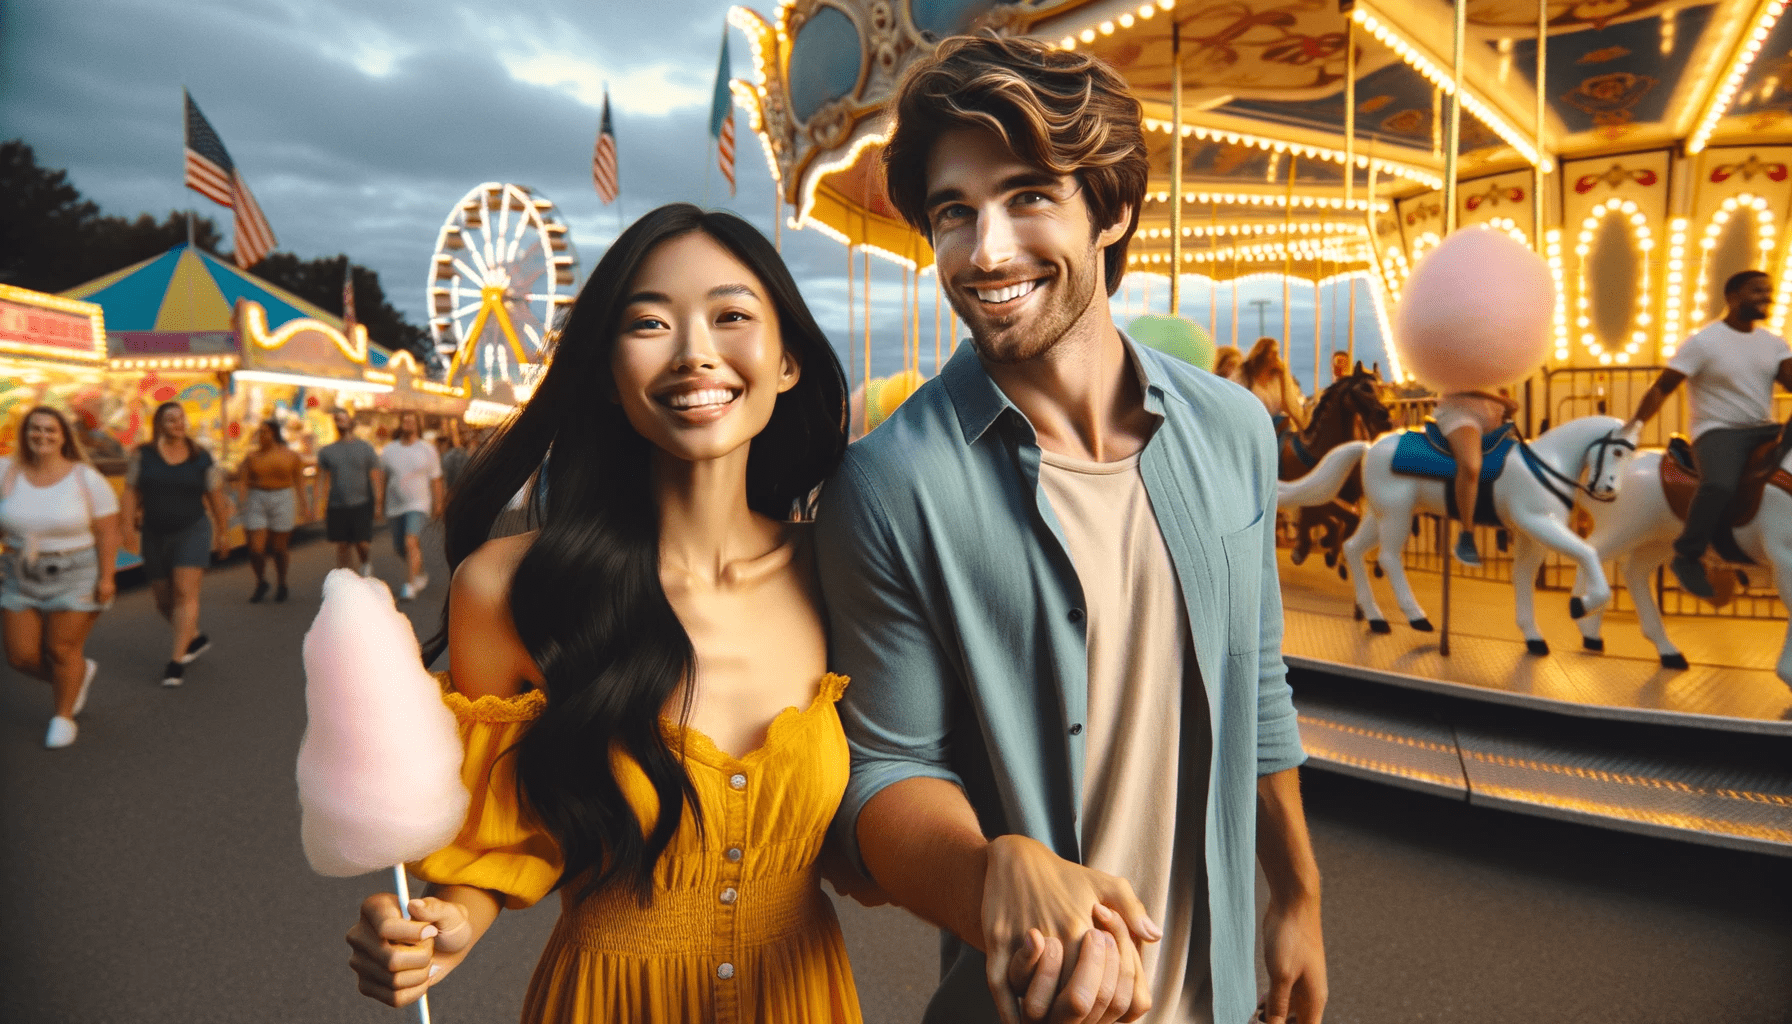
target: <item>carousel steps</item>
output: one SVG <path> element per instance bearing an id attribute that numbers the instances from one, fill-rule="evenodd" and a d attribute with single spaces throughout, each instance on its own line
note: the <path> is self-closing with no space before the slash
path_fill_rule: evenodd
<path id="1" fill-rule="evenodd" d="M 1290 667 L 1353 677 L 1390 687 L 1585 718 L 1792 738 L 1792 690 L 1773 671 L 1787 635 L 1786 620 L 1696 616 L 1669 617 L 1666 629 L 1691 665 L 1686 669 L 1664 668 L 1655 649 L 1641 634 L 1633 612 L 1608 612 L 1603 623 L 1604 653 L 1587 652 L 1560 590 L 1536 593 L 1537 619 L 1552 653 L 1531 655 L 1515 623 L 1511 583 L 1469 578 L 1451 580 L 1450 654 L 1440 652 L 1439 633 L 1417 631 L 1401 620 L 1385 580 L 1373 581 L 1383 611 L 1393 616 L 1391 633 L 1374 634 L 1354 618 L 1351 586 L 1315 559 L 1294 567 L 1283 552 L 1280 566 L 1284 612 L 1284 655 Z M 1435 624 L 1443 623 L 1439 575 L 1409 571 L 1415 595 Z"/>
<path id="2" fill-rule="evenodd" d="M 1486 806 L 1692 842 L 1792 857 L 1792 740 L 1686 726 L 1589 719 L 1391 687 L 1345 676 L 1295 669 L 1289 672 L 1310 768 L 1342 773 Z"/>

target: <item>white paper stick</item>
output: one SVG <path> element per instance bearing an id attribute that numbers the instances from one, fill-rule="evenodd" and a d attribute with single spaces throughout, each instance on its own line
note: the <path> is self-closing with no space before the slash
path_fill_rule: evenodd
<path id="1" fill-rule="evenodd" d="M 411 916 L 408 905 L 411 899 L 409 892 L 407 873 L 403 864 L 393 866 L 396 890 L 404 917 L 409 920 Z M 431 1024 L 427 992 L 418 999 L 416 1007 L 420 1024 Z"/>

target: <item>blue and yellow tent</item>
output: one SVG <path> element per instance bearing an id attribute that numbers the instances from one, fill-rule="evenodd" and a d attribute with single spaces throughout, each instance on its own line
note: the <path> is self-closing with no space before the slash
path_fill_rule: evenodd
<path id="1" fill-rule="evenodd" d="M 295 295 L 196 248 L 182 244 L 162 254 L 95 279 L 62 293 L 65 297 L 85 300 L 102 306 L 109 335 L 156 334 L 235 334 L 234 312 L 239 300 L 245 299 L 262 307 L 267 328 L 275 333 L 294 321 L 309 320 L 325 324 L 340 336 L 343 325 L 341 319 Z M 391 353 L 371 343 L 367 349 L 367 365 L 384 368 Z M 113 345 L 113 356 L 136 355 Z"/>

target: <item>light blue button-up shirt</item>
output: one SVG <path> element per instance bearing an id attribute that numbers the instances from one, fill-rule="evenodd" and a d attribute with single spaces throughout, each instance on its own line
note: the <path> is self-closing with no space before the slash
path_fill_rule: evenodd
<path id="1" fill-rule="evenodd" d="M 839 707 L 852 752 L 852 776 L 834 825 L 857 861 L 857 815 L 876 792 L 905 778 L 941 778 L 962 786 L 986 835 L 1025 834 L 1079 863 L 1088 666 L 1082 590 L 1057 520 L 1039 483 L 1040 452 L 1034 430 L 965 345 L 882 426 L 849 448 L 840 470 L 824 489 L 817 529 L 819 565 L 830 625 L 830 668 L 853 678 Z M 1159 420 L 1138 465 L 1184 598 L 1213 731 L 1205 830 L 1215 1021 L 1242 1024 L 1255 1008 L 1254 923 L 1256 779 L 1304 762 L 1281 649 L 1282 617 L 1274 544 L 1277 457 L 1268 414 L 1248 390 L 1126 340 L 1144 383 L 1144 408 Z M 928 1008 L 926 1022 L 996 1022 L 980 952 L 942 933 L 942 984 Z"/>

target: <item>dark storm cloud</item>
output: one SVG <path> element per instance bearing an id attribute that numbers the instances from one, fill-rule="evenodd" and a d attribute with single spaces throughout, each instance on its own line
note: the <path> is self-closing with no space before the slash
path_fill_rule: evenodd
<path id="1" fill-rule="evenodd" d="M 193 207 L 229 226 L 230 213 L 182 188 L 180 90 L 184 84 L 229 147 L 285 249 L 309 258 L 345 252 L 379 272 L 392 301 L 419 324 L 426 319 L 424 284 L 436 233 L 455 201 L 484 180 L 525 183 L 558 204 L 588 273 L 617 231 L 617 208 L 602 206 L 590 182 L 590 160 L 606 82 L 614 105 L 625 218 L 676 199 L 729 207 L 771 234 L 773 185 L 760 146 L 737 113 L 739 195 L 731 200 L 713 161 L 706 123 L 727 0 L 447 6 L 410 0 L 286 2 L 275 0 L 0 0 L 0 137 L 26 139 L 46 166 L 67 168 L 77 186 L 113 215 Z M 824 329 L 843 346 L 847 334 L 845 250 L 816 231 L 784 231 L 784 253 Z M 900 365 L 902 271 L 878 260 L 873 271 L 875 371 L 884 374 Z M 923 366 L 931 370 L 932 281 L 921 287 Z M 735 74 L 748 74 L 746 42 L 734 33 Z M 1295 296 L 1296 320 L 1311 325 L 1310 304 Z"/>

